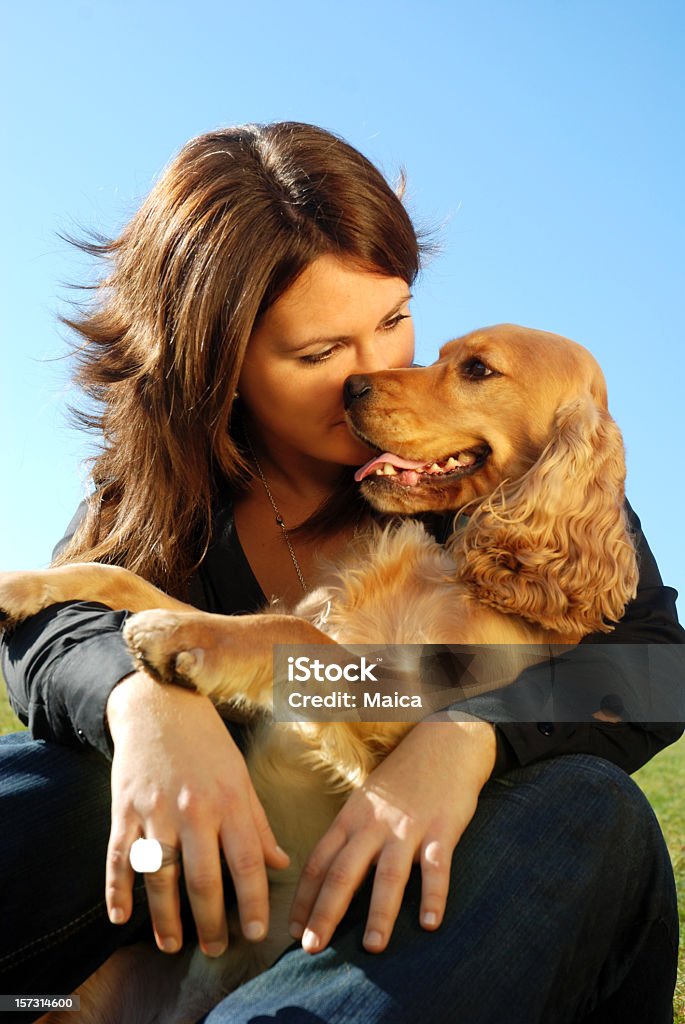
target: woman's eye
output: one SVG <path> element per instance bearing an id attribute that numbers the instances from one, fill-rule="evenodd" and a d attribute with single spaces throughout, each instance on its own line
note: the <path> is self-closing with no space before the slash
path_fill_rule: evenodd
<path id="1" fill-rule="evenodd" d="M 323 363 L 330 359 L 341 345 L 334 345 L 331 348 L 320 353 L 313 354 L 300 357 L 300 361 L 306 365 L 315 365 Z M 399 313 L 381 325 L 380 330 L 387 332 L 394 330 L 403 320 L 410 319 L 410 314 Z"/>
<path id="2" fill-rule="evenodd" d="M 322 363 L 328 360 L 337 349 L 340 346 L 335 346 L 323 352 L 300 357 L 301 362 L 307 365 L 314 365 Z"/>
<path id="3" fill-rule="evenodd" d="M 483 362 L 480 359 L 474 358 L 465 363 L 465 372 L 468 377 L 480 379 L 492 376 L 495 372 Z"/>
<path id="4" fill-rule="evenodd" d="M 401 321 L 405 320 L 410 318 L 410 314 L 398 314 L 383 324 L 383 330 L 390 331 L 397 327 Z"/>

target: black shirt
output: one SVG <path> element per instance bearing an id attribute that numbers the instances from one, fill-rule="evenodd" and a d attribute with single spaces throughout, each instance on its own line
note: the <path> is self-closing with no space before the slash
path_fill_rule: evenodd
<path id="1" fill-rule="evenodd" d="M 13 708 L 35 738 L 92 746 L 110 758 L 114 749 L 105 720 L 106 701 L 115 685 L 135 668 L 122 637 L 122 627 L 129 613 L 109 611 L 99 604 L 77 603 L 52 606 L 22 623 L 10 636 L 3 637 L 1 647 L 3 672 Z M 499 710 L 509 703 L 513 687 L 469 702 L 469 712 L 496 723 L 498 749 L 495 773 L 563 753 L 588 753 L 603 757 L 632 773 L 661 749 L 676 740 L 684 732 L 680 713 L 672 716 L 680 721 L 601 723 L 503 721 Z M 617 670 L 610 662 L 611 649 L 618 652 L 633 644 L 664 644 L 663 671 L 669 676 L 669 685 L 680 695 L 674 705 L 681 708 L 685 689 L 683 661 L 685 633 L 678 623 L 673 589 L 664 585 L 636 515 L 628 508 L 638 547 L 640 576 L 637 595 L 612 633 L 587 636 L 578 648 L 565 657 L 557 681 L 575 684 L 587 670 L 588 645 L 597 644 L 595 662 L 606 660 L 607 674 Z M 257 611 L 267 603 L 237 538 L 230 498 L 224 495 L 216 510 L 211 543 L 190 584 L 190 602 L 212 613 L 241 614 Z M 646 686 L 640 658 L 629 658 L 620 662 L 620 669 L 634 688 Z M 56 552 L 64 548 L 85 512 L 85 501 L 79 508 Z M 435 533 L 443 541 L 451 522 L 450 516 Z"/>

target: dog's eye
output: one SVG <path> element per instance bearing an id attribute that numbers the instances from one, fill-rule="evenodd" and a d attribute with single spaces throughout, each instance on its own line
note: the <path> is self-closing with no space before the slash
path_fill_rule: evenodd
<path id="1" fill-rule="evenodd" d="M 492 376 L 495 372 L 481 360 L 477 358 L 471 358 L 464 366 L 464 372 L 467 377 L 480 379 Z"/>

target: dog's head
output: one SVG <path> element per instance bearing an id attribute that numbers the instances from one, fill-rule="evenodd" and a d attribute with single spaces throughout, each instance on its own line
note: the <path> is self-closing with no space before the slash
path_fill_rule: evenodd
<path id="1" fill-rule="evenodd" d="M 357 473 L 366 497 L 383 512 L 457 511 L 467 506 L 468 524 L 451 538 L 460 551 L 459 578 L 474 587 L 479 600 L 575 639 L 595 630 L 609 631 L 635 590 L 638 576 L 634 547 L 624 508 L 625 463 L 621 433 L 608 413 L 605 382 L 597 362 L 583 347 L 558 336 L 508 324 L 476 331 L 443 347 L 438 362 L 427 368 L 402 369 L 348 378 L 346 385 L 347 418 L 352 430 L 380 453 Z"/>
<path id="2" fill-rule="evenodd" d="M 438 361 L 429 367 L 385 371 L 349 377 L 345 385 L 346 418 L 351 431 L 379 454 L 356 473 L 365 497 L 380 511 L 406 513 L 455 511 L 474 500 L 488 496 L 505 480 L 517 480 L 533 466 L 557 431 L 559 411 L 576 401 L 585 402 L 589 409 L 606 410 L 606 388 L 600 366 L 586 349 L 567 339 L 545 332 L 506 324 L 477 330 L 442 347 Z"/>

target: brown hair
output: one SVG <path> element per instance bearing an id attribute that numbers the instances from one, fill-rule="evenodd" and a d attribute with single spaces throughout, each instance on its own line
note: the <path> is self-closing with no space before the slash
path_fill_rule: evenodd
<path id="1" fill-rule="evenodd" d="M 78 333 L 76 381 L 97 409 L 77 414 L 82 425 L 97 431 L 102 443 L 91 470 L 95 485 L 85 520 L 59 561 L 86 559 L 120 563 L 172 593 L 182 593 L 190 573 L 204 554 L 210 537 L 212 508 L 221 480 L 238 489 L 245 484 L 247 468 L 236 437 L 236 416 L 231 418 L 236 387 L 245 351 L 257 320 L 315 258 L 326 253 L 339 254 L 373 270 L 412 282 L 418 271 L 421 245 L 399 197 L 367 159 L 338 137 L 313 125 L 290 122 L 222 129 L 193 138 L 165 170 L 144 203 L 117 239 L 81 247 L 107 261 L 109 271 L 95 291 L 95 303 L 65 322 Z"/>

